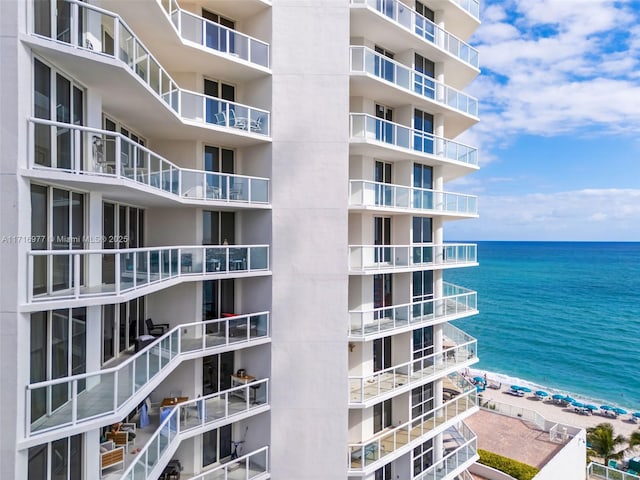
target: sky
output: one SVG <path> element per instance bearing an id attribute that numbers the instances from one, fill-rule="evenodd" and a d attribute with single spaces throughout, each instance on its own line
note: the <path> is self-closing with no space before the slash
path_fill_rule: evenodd
<path id="1" fill-rule="evenodd" d="M 478 195 L 479 219 L 447 222 L 446 240 L 640 241 L 640 0 L 481 0 L 481 25 L 469 41 L 480 53 L 481 74 L 464 90 L 480 100 L 480 123 L 456 139 L 479 147 L 480 171 L 446 184 L 447 191 Z"/>

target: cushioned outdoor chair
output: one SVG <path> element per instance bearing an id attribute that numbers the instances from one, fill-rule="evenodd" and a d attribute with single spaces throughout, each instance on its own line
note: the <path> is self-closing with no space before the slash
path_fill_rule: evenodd
<path id="1" fill-rule="evenodd" d="M 155 337 L 159 337 L 165 334 L 169 328 L 169 324 L 164 323 L 160 324 L 154 324 L 151 318 L 145 320 L 149 336 L 150 335 Z"/>

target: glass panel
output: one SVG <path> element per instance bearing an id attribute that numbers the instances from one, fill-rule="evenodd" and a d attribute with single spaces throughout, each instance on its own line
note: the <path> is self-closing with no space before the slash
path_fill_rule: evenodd
<path id="1" fill-rule="evenodd" d="M 28 480 L 40 480 L 48 478 L 47 458 L 48 444 L 38 445 L 38 446 L 29 448 L 28 453 Z"/>
<path id="2" fill-rule="evenodd" d="M 31 346 L 30 357 L 30 383 L 36 383 L 47 379 L 47 361 L 48 357 L 47 340 L 47 312 L 38 312 L 31 315 L 30 334 L 30 342 Z M 39 389 L 32 392 L 31 399 L 31 422 L 35 421 L 46 413 L 46 389 Z"/>
<path id="3" fill-rule="evenodd" d="M 53 311 L 51 317 L 51 379 L 55 379 L 69 376 L 69 311 L 65 309 Z M 51 387 L 52 403 L 51 410 L 55 410 L 66 402 L 69 397 L 68 384 L 63 383 L 55 385 Z"/>
<path id="4" fill-rule="evenodd" d="M 64 438 L 53 442 L 52 441 L 51 470 L 52 475 L 51 480 L 65 480 L 69 477 L 67 476 L 68 462 L 68 438 Z"/>
<path id="5" fill-rule="evenodd" d="M 45 65 L 36 59 L 34 62 L 34 115 L 36 118 L 51 119 L 51 101 L 50 68 Z M 46 125 L 36 125 L 34 126 L 35 142 L 34 162 L 40 165 L 51 166 L 51 127 Z"/>

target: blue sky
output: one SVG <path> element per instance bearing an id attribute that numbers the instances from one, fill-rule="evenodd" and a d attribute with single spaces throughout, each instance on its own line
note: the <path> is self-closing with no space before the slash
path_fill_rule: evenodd
<path id="1" fill-rule="evenodd" d="M 458 138 L 480 149 L 480 171 L 446 185 L 448 191 L 471 193 L 479 197 L 480 219 L 448 223 L 445 231 L 447 240 L 539 240 L 640 241 L 640 0 L 482 0 L 481 26 L 469 42 L 479 49 L 482 74 L 465 90 L 480 100 L 480 123 Z"/>

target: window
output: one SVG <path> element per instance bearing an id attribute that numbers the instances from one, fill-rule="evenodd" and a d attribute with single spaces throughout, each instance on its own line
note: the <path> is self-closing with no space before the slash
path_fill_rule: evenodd
<path id="1" fill-rule="evenodd" d="M 74 436 L 60 439 L 48 444 L 44 444 L 29 448 L 28 453 L 28 480 L 78 480 L 83 478 L 83 465 L 84 461 L 83 448 L 83 436 L 80 434 Z"/>
<path id="2" fill-rule="evenodd" d="M 391 217 L 374 217 L 374 245 L 379 247 L 375 249 L 375 262 L 391 262 L 391 257 L 392 249 L 390 248 L 391 242 Z"/>
<path id="3" fill-rule="evenodd" d="M 413 359 L 419 359 L 431 355 L 433 352 L 433 326 L 419 328 L 413 331 Z"/>
<path id="4" fill-rule="evenodd" d="M 392 274 L 374 274 L 373 283 L 374 309 L 384 309 L 375 312 L 375 319 L 389 317 L 390 319 L 393 313 L 391 309 L 385 309 L 385 307 L 391 307 L 393 304 L 393 278 Z"/>
<path id="5" fill-rule="evenodd" d="M 231 456 L 232 432 L 232 425 L 227 425 L 220 428 L 209 431 L 202 434 L 202 466 L 205 467 L 220 462 L 224 459 Z"/>
<path id="6" fill-rule="evenodd" d="M 102 362 L 105 363 L 117 357 L 121 354 L 135 346 L 135 339 L 139 336 L 145 334 L 145 328 L 146 310 L 145 297 L 141 297 L 119 304 L 110 304 L 102 306 Z"/>
<path id="7" fill-rule="evenodd" d="M 413 295 L 412 298 L 413 302 L 421 302 L 433 299 L 433 271 L 429 270 L 427 271 L 421 271 L 413 272 L 412 282 L 413 284 L 412 291 Z M 425 304 L 425 308 L 429 305 L 428 309 L 421 311 L 423 315 L 432 313 L 432 303 Z"/>
<path id="8" fill-rule="evenodd" d="M 433 209 L 433 167 L 419 164 L 414 164 L 413 173 L 413 185 L 414 189 L 413 200 L 413 208 L 429 209 Z"/>
<path id="9" fill-rule="evenodd" d="M 417 447 L 413 448 L 413 476 L 417 475 L 429 468 L 433 462 L 433 439 L 430 439 L 425 442 Z"/>
<path id="10" fill-rule="evenodd" d="M 234 279 L 223 279 L 221 280 L 208 280 L 203 282 L 203 301 L 202 312 L 204 320 L 216 319 L 221 318 L 223 313 L 235 313 L 234 300 Z M 208 329 L 216 329 L 217 325 L 207 325 L 208 333 L 216 333 Z"/>
<path id="11" fill-rule="evenodd" d="M 214 23 L 206 22 L 205 33 L 205 46 L 223 52 L 235 53 L 235 34 L 229 34 L 227 29 L 235 30 L 235 21 L 232 20 L 202 8 L 202 17 L 207 20 Z M 227 28 L 221 28 L 220 26 L 225 27 Z"/>
<path id="12" fill-rule="evenodd" d="M 145 244 L 144 225 L 145 214 L 144 210 L 139 208 L 107 202 L 103 202 L 103 249 L 143 248 Z M 115 284 L 116 260 L 116 255 L 103 255 L 102 260 L 102 283 Z M 121 260 L 120 268 L 133 270 L 133 261 L 134 253 L 125 253 Z M 146 255 L 138 256 L 138 261 L 146 261 Z"/>
<path id="13" fill-rule="evenodd" d="M 433 130 L 434 120 L 433 115 L 430 114 L 417 109 L 414 109 L 414 149 L 426 153 L 434 154 L 433 144 Z"/>
<path id="14" fill-rule="evenodd" d="M 38 236 L 38 241 L 32 244 L 32 250 L 78 250 L 84 248 L 85 226 L 84 195 L 79 193 L 46 186 L 31 184 L 31 203 L 32 207 L 31 220 L 32 236 Z M 77 280 L 83 286 L 84 274 L 83 268 L 84 258 L 80 255 L 80 278 L 76 280 L 72 255 L 53 255 L 49 258 L 45 256 L 36 256 L 34 260 L 33 295 L 73 288 Z"/>
<path id="15" fill-rule="evenodd" d="M 225 245 L 223 244 L 231 245 L 235 244 L 235 212 L 203 211 L 203 245 Z"/>
<path id="16" fill-rule="evenodd" d="M 434 11 L 430 9 L 423 4 L 419 1 L 416 1 L 416 5 L 415 9 L 418 14 L 433 22 L 435 17 Z"/>
<path id="17" fill-rule="evenodd" d="M 81 166 L 75 162 L 80 159 L 80 155 L 74 155 L 74 146 L 72 140 L 72 132 L 67 125 L 83 125 L 84 121 L 84 91 L 65 76 L 55 71 L 38 59 L 34 59 L 34 105 L 33 109 L 34 117 L 43 119 L 56 121 L 66 125 L 62 126 L 35 125 L 34 134 L 35 143 L 34 162 L 39 165 L 56 168 L 67 169 L 76 169 Z"/>
<path id="18" fill-rule="evenodd" d="M 204 94 L 209 98 L 206 98 L 206 122 L 223 126 L 235 126 L 235 121 L 231 121 L 232 110 L 235 119 L 235 110 L 226 102 L 235 102 L 235 87 L 231 85 L 215 80 L 208 79 L 204 79 Z"/>
<path id="19" fill-rule="evenodd" d="M 391 336 L 373 340 L 373 356 L 374 372 L 386 369 L 392 367 L 392 339 Z"/>
<path id="20" fill-rule="evenodd" d="M 231 377 L 234 373 L 234 352 L 226 352 L 224 353 L 208 356 L 203 358 L 202 367 L 203 395 L 207 395 L 227 390 L 231 387 Z"/>
<path id="21" fill-rule="evenodd" d="M 374 181 L 378 183 L 376 186 L 375 195 L 376 206 L 377 205 L 393 206 L 393 189 L 384 185 L 379 184 L 392 184 L 392 164 L 386 162 L 376 161 L 374 169 Z"/>
<path id="22" fill-rule="evenodd" d="M 36 312 L 31 314 L 30 335 L 30 384 L 48 380 L 62 378 L 86 372 L 86 308 L 81 308 Z M 31 400 L 31 418 L 32 422 L 64 405 L 71 397 L 71 387 L 67 384 L 59 384 L 49 389 L 41 389 L 34 391 Z M 78 382 L 78 391 L 84 390 L 84 382 Z"/>
<path id="23" fill-rule="evenodd" d="M 376 120 L 376 140 L 382 141 L 388 143 L 394 143 L 394 133 L 392 121 L 393 121 L 393 109 L 380 104 L 376 104 L 375 109 L 376 117 L 380 120 Z"/>
<path id="24" fill-rule="evenodd" d="M 374 478 L 374 480 L 391 480 L 393 479 L 392 474 L 391 465 L 390 463 L 375 471 Z"/>
<path id="25" fill-rule="evenodd" d="M 414 67 L 416 71 L 422 74 L 430 77 L 435 79 L 435 63 L 432 61 L 416 53 L 415 52 L 414 58 L 414 62 L 415 66 Z"/>
<path id="26" fill-rule="evenodd" d="M 374 69 L 375 75 L 380 77 L 390 82 L 395 82 L 395 71 L 394 64 L 386 59 L 394 59 L 394 53 L 376 45 L 375 50 L 376 53 L 380 54 L 380 56 L 374 56 Z"/>
<path id="27" fill-rule="evenodd" d="M 390 399 L 383 402 L 376 404 L 373 408 L 373 412 L 374 434 L 379 432 L 384 429 L 392 426 L 392 400 Z"/>
<path id="28" fill-rule="evenodd" d="M 234 174 L 234 163 L 235 152 L 229 149 L 211 146 L 205 146 L 204 155 L 204 170 L 211 173 L 206 175 L 207 189 L 207 198 L 225 198 L 241 199 L 243 193 L 248 196 L 248 187 L 246 180 L 231 176 L 217 174 Z"/>
<path id="29" fill-rule="evenodd" d="M 430 412 L 433 408 L 433 385 L 431 383 L 412 389 L 411 394 L 411 419 L 417 419 Z"/>
<path id="30" fill-rule="evenodd" d="M 147 153 L 137 148 L 136 145 L 140 145 L 144 147 L 147 143 L 146 139 L 142 136 L 135 132 L 129 127 L 108 117 L 103 116 L 103 121 L 104 129 L 108 131 L 119 132 L 132 142 L 125 141 L 121 142 L 121 161 L 122 175 L 132 179 L 134 172 L 133 170 L 135 162 L 135 167 L 140 168 L 146 167 L 145 162 L 147 158 Z M 116 153 L 114 137 L 106 137 L 106 157 L 105 164 L 114 168 L 116 164 L 115 153 Z"/>
<path id="31" fill-rule="evenodd" d="M 424 245 L 427 244 L 431 244 L 433 239 L 432 224 L 432 219 L 428 217 L 412 217 L 412 242 L 414 245 L 412 248 L 412 259 L 415 264 L 424 263 L 433 263 L 433 245 Z"/>

